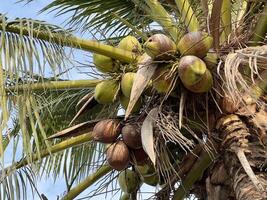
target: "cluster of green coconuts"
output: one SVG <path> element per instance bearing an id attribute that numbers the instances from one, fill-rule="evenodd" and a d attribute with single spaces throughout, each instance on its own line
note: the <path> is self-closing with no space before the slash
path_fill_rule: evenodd
<path id="1" fill-rule="evenodd" d="M 143 48 L 137 39 L 132 36 L 127 36 L 120 41 L 117 47 L 135 53 L 138 60 L 140 60 L 144 57 L 140 55 L 144 49 L 145 53 L 151 57 L 157 62 L 174 60 L 172 65 L 178 66 L 178 74 L 183 86 L 193 93 L 201 93 L 209 91 L 211 89 L 213 82 L 212 75 L 210 72 L 209 67 L 212 63 L 216 63 L 217 58 L 215 54 L 209 51 L 212 46 L 213 40 L 206 32 L 198 32 L 190 32 L 183 36 L 177 44 L 169 38 L 163 34 L 157 34 L 153 35 L 144 43 Z M 101 72 L 109 74 L 116 73 L 121 75 L 120 80 L 116 79 L 105 80 L 98 84 L 95 89 L 95 93 L 94 97 L 97 102 L 101 104 L 107 104 L 112 103 L 119 99 L 121 106 L 125 109 L 127 108 L 130 98 L 132 86 L 136 75 L 136 68 L 124 64 L 109 57 L 97 54 L 93 54 L 93 61 L 97 69 Z M 147 87 L 151 90 L 153 89 L 160 93 L 166 93 L 170 87 L 171 82 L 171 78 L 167 76 L 171 67 L 170 65 L 163 62 L 157 69 L 151 81 L 150 87 Z M 137 112 L 143 103 L 141 98 L 134 108 L 133 112 Z M 122 69 L 121 66 L 127 66 Z"/>
<path id="2" fill-rule="evenodd" d="M 215 54 L 209 52 L 212 46 L 213 40 L 206 32 L 198 32 L 190 32 L 184 35 L 177 44 L 169 38 L 163 34 L 157 34 L 153 35 L 143 44 L 143 48 L 137 39 L 132 36 L 127 36 L 120 41 L 117 47 L 129 51 L 136 54 L 137 59 L 142 60 L 143 55 L 148 55 L 156 62 L 163 63 L 158 66 L 147 90 L 154 90 L 158 93 L 162 94 L 167 93 L 172 83 L 171 79 L 168 75 L 168 73 L 173 65 L 177 66 L 178 74 L 181 84 L 190 91 L 196 93 L 202 93 L 210 90 L 213 83 L 212 75 L 209 69 L 218 62 Z M 115 119 L 107 119 L 99 122 L 95 125 L 93 132 L 94 140 L 102 143 L 109 144 L 106 151 L 107 163 L 114 169 L 120 171 L 119 180 L 119 184 L 124 194 L 121 199 L 128 199 L 129 194 L 139 188 L 141 183 L 144 182 L 153 186 L 159 184 L 160 180 L 159 176 L 142 148 L 140 129 L 137 124 L 124 124 L 120 121 Z M 94 99 L 100 104 L 108 104 L 113 103 L 119 99 L 121 106 L 126 110 L 130 99 L 131 91 L 136 75 L 137 68 L 125 64 L 103 55 L 93 54 L 93 61 L 96 67 L 100 72 L 108 74 L 120 74 L 120 78 L 105 80 L 98 84 L 95 89 Z M 143 102 L 141 97 L 131 113 L 138 112 Z M 127 169 L 130 165 L 134 166 L 134 170 Z M 146 90 L 145 95 L 149 95 L 150 92 Z M 173 63 L 171 66 L 165 63 Z M 145 53 L 141 56 L 144 48 Z"/>

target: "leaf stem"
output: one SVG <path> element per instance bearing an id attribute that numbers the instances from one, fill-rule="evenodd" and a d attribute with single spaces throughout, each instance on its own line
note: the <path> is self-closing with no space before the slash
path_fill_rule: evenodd
<path id="1" fill-rule="evenodd" d="M 98 83 L 102 81 L 102 80 L 95 79 L 93 80 L 81 80 L 61 81 L 52 81 L 39 83 L 35 83 L 31 84 L 32 83 L 14 86 L 11 86 L 6 88 L 6 92 L 20 92 L 29 90 L 30 91 L 35 90 L 33 91 L 44 90 L 50 89 L 49 90 L 75 89 L 88 88 L 95 87 Z"/>
<path id="2" fill-rule="evenodd" d="M 60 45 L 68 46 L 69 47 L 97 53 L 128 63 L 135 62 L 136 58 L 136 55 L 131 52 L 108 45 L 97 42 L 98 41 L 88 40 L 83 39 L 70 35 L 65 35 L 57 33 L 50 33 L 45 31 L 41 31 L 33 30 L 30 32 L 26 28 L 22 28 L 15 26 L 6 26 L 4 27 L 6 32 L 13 33 L 21 35 L 35 38 L 46 41 L 50 43 L 54 43 Z M 0 30 L 4 30 L 2 26 L 0 26 Z"/>
<path id="3" fill-rule="evenodd" d="M 209 167 L 213 160 L 213 159 L 209 153 L 203 151 L 202 153 L 194 165 L 185 178 L 181 183 L 181 184 L 178 189 L 174 192 L 174 195 L 173 200 L 183 200 L 186 195 L 187 192 L 191 189 L 193 185 L 203 174 L 205 170 Z"/>
<path id="4" fill-rule="evenodd" d="M 195 13 L 192 8 L 188 0 L 175 0 L 176 5 L 178 8 L 182 17 L 182 19 L 181 19 L 185 24 L 188 27 L 189 31 L 198 31 L 200 28 L 199 22 L 194 13 Z"/>
<path id="5" fill-rule="evenodd" d="M 103 165 L 105 166 L 100 167 L 96 172 L 90 175 L 84 180 L 78 184 L 78 185 L 69 191 L 61 200 L 71 200 L 78 196 L 78 195 L 101 178 L 111 171 L 113 169 L 109 166 L 107 165 Z"/>
<path id="6" fill-rule="evenodd" d="M 222 43 L 227 40 L 228 35 L 231 33 L 231 28 L 232 30 L 231 23 L 231 0 L 224 0 L 222 3 L 221 11 L 221 15 L 222 29 L 223 31 L 221 35 L 221 39 L 220 43 Z"/>
<path id="7" fill-rule="evenodd" d="M 73 147 L 77 145 L 83 144 L 83 143 L 91 141 L 93 138 L 91 132 L 79 136 L 68 139 L 52 146 L 51 147 L 49 152 L 47 149 L 45 149 L 40 152 L 40 156 L 39 157 L 36 153 L 32 155 L 32 162 L 36 161 L 45 157 L 51 154 L 57 153 L 66 149 Z M 19 169 L 29 164 L 26 158 L 25 158 L 20 161 L 16 163 L 11 166 L 4 169 L 5 175 L 4 173 L 5 177 L 10 171 L 16 170 L 14 169 Z"/>
<path id="8" fill-rule="evenodd" d="M 154 20 L 160 24 L 166 32 L 168 32 L 174 41 L 176 41 L 180 38 L 181 34 L 181 31 L 180 34 L 173 20 L 169 14 L 161 4 L 156 0 L 145 0 L 146 4 L 149 6 L 151 13 L 147 13 L 150 14 L 152 16 L 153 20 Z"/>
<path id="9" fill-rule="evenodd" d="M 265 38 L 267 31 L 267 3 L 265 3 L 263 12 L 262 12 L 260 17 L 257 22 L 254 33 L 252 36 L 251 41 L 251 46 L 255 46 L 259 45 L 259 42 L 263 41 Z"/>

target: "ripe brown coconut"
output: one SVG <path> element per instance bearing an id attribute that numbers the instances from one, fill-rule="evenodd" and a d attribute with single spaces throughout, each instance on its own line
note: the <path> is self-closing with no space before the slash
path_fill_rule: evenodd
<path id="1" fill-rule="evenodd" d="M 145 149 L 141 148 L 139 149 L 135 149 L 131 150 L 131 161 L 134 165 L 135 164 L 141 165 L 147 163 L 148 159 L 149 158 L 147 154 L 144 150 Z"/>
<path id="2" fill-rule="evenodd" d="M 138 149 L 142 147 L 142 143 L 140 130 L 138 126 L 136 125 L 128 124 L 124 126 L 121 131 L 123 140 L 125 144 L 129 147 L 133 149 Z"/>
<path id="3" fill-rule="evenodd" d="M 130 153 L 128 148 L 124 142 L 122 141 L 117 141 L 117 142 L 111 145 L 108 149 L 106 153 L 107 161 L 110 166 L 114 169 L 120 171 L 124 169 L 129 165 L 130 159 Z"/>
<path id="4" fill-rule="evenodd" d="M 119 135 L 121 130 L 120 122 L 119 120 L 111 119 L 107 119 L 99 122 L 94 126 L 93 133 L 93 137 L 95 141 L 98 141 L 104 143 L 110 143 L 115 141 Z"/>

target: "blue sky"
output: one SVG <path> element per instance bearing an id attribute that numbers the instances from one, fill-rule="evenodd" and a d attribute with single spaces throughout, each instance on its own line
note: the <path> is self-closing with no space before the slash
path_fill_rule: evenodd
<path id="1" fill-rule="evenodd" d="M 39 13 L 37 12 L 52 0 L 37 0 L 32 3 L 25 5 L 22 3 L 16 3 L 17 0 L 0 0 L 0 13 L 6 14 L 9 17 L 13 18 L 20 17 L 24 17 L 42 20 L 46 21 L 52 24 L 63 25 L 66 16 L 55 17 L 52 12 L 51 14 L 44 13 Z M 40 193 L 44 193 L 48 198 L 50 200 L 57 199 L 57 195 L 59 195 L 63 193 L 65 189 L 65 184 L 63 180 L 64 179 L 60 179 L 54 183 L 50 178 L 47 179 L 43 179 L 38 182 L 38 188 Z M 80 61 L 87 61 L 89 53 L 84 53 L 78 52 L 76 59 Z M 75 73 L 71 73 L 72 75 L 70 78 L 74 79 L 83 78 L 83 76 L 76 72 Z M 112 197 L 103 195 L 102 196 L 98 196 L 94 198 L 91 198 L 91 200 L 95 200 L 100 198 L 103 199 L 109 199 Z M 146 186 L 141 188 L 145 191 L 151 191 L 151 187 Z M 93 187 L 86 190 L 81 196 L 86 195 Z M 38 197 L 33 198 L 30 195 L 28 199 L 38 199 Z M 145 198 L 146 194 L 142 199 L 144 199 L 151 195 L 146 196 Z M 118 199 L 118 195 L 117 197 L 113 199 Z M 9 159 L 7 162 L 11 162 Z"/>

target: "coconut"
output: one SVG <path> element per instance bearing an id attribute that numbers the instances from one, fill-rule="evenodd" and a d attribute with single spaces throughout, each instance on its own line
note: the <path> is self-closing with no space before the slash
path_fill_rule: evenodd
<path id="1" fill-rule="evenodd" d="M 168 77 L 169 69 L 164 67 L 161 67 L 157 69 L 153 76 L 153 88 L 159 93 L 165 93 L 169 92 L 169 89 L 171 89 L 172 85 L 173 78 L 172 77 Z"/>
<path id="2" fill-rule="evenodd" d="M 178 43 L 177 47 L 181 54 L 184 55 L 194 55 L 198 57 L 203 58 L 207 53 L 212 46 L 213 44 L 213 39 L 208 33 L 200 31 L 196 32 L 190 32 L 184 35 Z"/>
<path id="3" fill-rule="evenodd" d="M 145 163 L 147 164 L 137 165 L 135 166 L 136 170 L 142 175 L 154 174 L 155 173 L 155 169 L 152 163 Z"/>
<path id="4" fill-rule="evenodd" d="M 98 141 L 104 143 L 110 143 L 115 141 L 119 135 L 121 130 L 120 124 L 119 120 L 110 119 L 106 119 L 99 122 L 94 126 L 93 133 L 93 137 L 95 141 Z"/>
<path id="5" fill-rule="evenodd" d="M 121 90 L 124 96 L 130 98 L 132 86 L 136 76 L 136 73 L 131 72 L 127 72 L 129 73 L 125 73 L 122 77 L 121 82 Z"/>
<path id="6" fill-rule="evenodd" d="M 96 101 L 100 104 L 106 104 L 111 103 L 115 101 L 118 93 L 119 91 L 119 84 L 117 81 L 113 80 L 105 80 L 98 84 L 97 85 L 95 88 L 95 92 L 94 97 Z"/>
<path id="7" fill-rule="evenodd" d="M 209 50 L 209 51 L 205 57 L 204 56 L 203 60 L 206 64 L 209 69 L 213 69 L 218 63 L 218 58 L 219 60 L 217 53 L 213 50 Z"/>
<path id="8" fill-rule="evenodd" d="M 104 73 L 110 72 L 114 72 L 118 70 L 118 67 L 112 58 L 99 54 L 93 54 L 93 62 L 98 70 Z"/>
<path id="9" fill-rule="evenodd" d="M 207 69 L 201 79 L 195 84 L 191 86 L 188 86 L 187 89 L 195 93 L 202 93 L 207 92 L 211 89 L 213 84 L 213 80 L 211 72 Z"/>
<path id="10" fill-rule="evenodd" d="M 122 194 L 122 196 L 120 198 L 120 200 L 130 200 L 130 197 L 131 195 L 127 193 L 126 193 Z"/>
<path id="11" fill-rule="evenodd" d="M 121 95 L 120 98 L 120 102 L 124 110 L 127 110 L 128 105 L 130 100 L 130 98 L 128 98 L 123 95 Z M 140 97 L 134 106 L 132 110 L 132 113 L 140 112 L 139 111 L 142 105 L 142 100 Z"/>
<path id="12" fill-rule="evenodd" d="M 143 175 L 141 178 L 142 181 L 147 184 L 151 186 L 155 186 L 159 183 L 160 179 L 159 175 L 157 175 L 159 174 L 155 172 L 154 174 Z"/>
<path id="13" fill-rule="evenodd" d="M 167 60 L 169 59 L 175 54 L 176 50 L 176 44 L 169 38 L 163 34 L 156 34 L 154 35 L 153 35 L 145 42 L 144 47 L 145 52 L 151 57 L 155 59 L 162 60 Z"/>
<path id="14" fill-rule="evenodd" d="M 148 156 L 146 152 L 145 152 L 143 148 L 139 148 L 141 149 L 135 149 L 131 150 L 132 156 L 131 158 L 132 162 L 132 163 L 137 164 L 139 165 L 144 164 L 148 161 Z"/>
<path id="15" fill-rule="evenodd" d="M 207 69 L 206 64 L 199 58 L 195 56 L 191 56 L 191 55 L 189 56 L 185 56 L 180 59 L 178 71 L 179 72 L 179 76 L 182 82 L 186 88 L 195 84 L 201 80 Z"/>
<path id="16" fill-rule="evenodd" d="M 130 159 L 130 153 L 127 146 L 126 145 L 123 141 L 117 141 L 117 142 L 111 145 L 108 149 L 106 153 L 107 161 L 110 166 L 114 169 L 119 171 L 124 169 L 128 167 Z"/>
<path id="17" fill-rule="evenodd" d="M 155 170 L 154 166 L 151 164 L 146 164 L 144 165 L 138 165 L 137 164 L 136 169 L 141 175 L 141 180 L 145 183 L 152 186 L 156 186 L 159 182 L 160 179 L 158 174 Z"/>
<path id="18" fill-rule="evenodd" d="M 142 49 L 141 45 L 137 39 L 135 37 L 131 36 L 128 36 L 124 38 L 119 42 L 118 47 L 119 48 L 130 51 L 134 53 L 140 53 Z"/>
<path id="19" fill-rule="evenodd" d="M 124 126 L 121 131 L 123 140 L 125 144 L 129 147 L 133 149 L 138 149 L 142 147 L 142 143 L 140 130 L 138 126 L 136 125 L 128 124 Z"/>
<path id="20" fill-rule="evenodd" d="M 134 171 L 127 169 L 123 171 L 119 174 L 119 175 L 118 179 L 119 185 L 122 191 L 126 193 L 131 193 L 137 190 L 140 185 L 140 180 L 138 174 Z"/>

